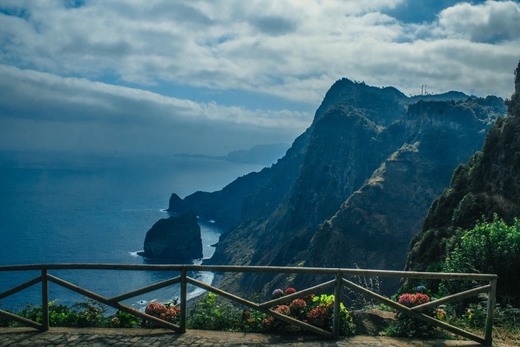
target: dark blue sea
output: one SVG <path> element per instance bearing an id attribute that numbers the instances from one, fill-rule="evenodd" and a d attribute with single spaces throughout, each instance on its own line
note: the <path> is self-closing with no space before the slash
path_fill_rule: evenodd
<path id="1" fill-rule="evenodd" d="M 198 190 L 209 191 L 219 190 L 236 178 L 250 172 L 260 170 L 263 165 L 234 163 L 220 160 L 169 156 L 75 156 L 67 154 L 52 154 L 0 152 L 0 265 L 51 263 L 93 263 L 146 264 L 145 260 L 136 253 L 142 249 L 146 232 L 157 220 L 169 217 L 165 211 L 171 193 L 175 192 L 183 197 Z M 114 271 L 51 271 L 51 273 L 99 294 L 109 297 L 140 288 L 155 282 L 174 277 L 175 273 L 162 272 Z M 36 285 L 0 301 L 0 308 L 18 309 L 29 303 L 40 303 L 40 286 Z M 142 307 L 150 300 L 170 301 L 178 296 L 178 286 L 172 286 L 124 302 L 137 308 Z M 211 257 L 215 249 L 211 245 L 217 242 L 222 229 L 209 221 L 200 221 L 205 258 Z M 38 272 L 0 273 L 0 292 L 37 276 Z M 50 283 L 50 299 L 56 303 L 71 304 L 86 298 Z M 209 283 L 214 275 L 210 273 L 194 273 L 195 277 Z M 191 296 L 199 294 L 200 290 L 188 287 Z"/>

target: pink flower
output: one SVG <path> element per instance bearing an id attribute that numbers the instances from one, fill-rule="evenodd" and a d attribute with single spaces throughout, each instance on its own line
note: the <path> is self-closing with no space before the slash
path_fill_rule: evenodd
<path id="1" fill-rule="evenodd" d="M 415 299 L 415 296 L 412 294 L 406 293 L 404 294 L 403 294 L 399 297 L 398 302 L 403 305 L 408 307 L 412 307 L 414 303 Z"/>
<path id="2" fill-rule="evenodd" d="M 313 303 L 313 299 L 315 296 L 315 294 L 310 294 L 304 297 L 301 298 L 306 301 L 307 304 L 311 304 Z"/>
<path id="3" fill-rule="evenodd" d="M 425 294 L 420 293 L 416 293 L 415 296 L 415 305 L 420 305 L 429 302 L 430 300 L 429 296 Z"/>
<path id="4" fill-rule="evenodd" d="M 420 293 L 412 294 L 407 293 L 403 294 L 399 297 L 398 302 L 403 305 L 409 307 L 411 307 L 423 304 L 429 302 L 430 300 L 429 296 L 425 294 Z"/>
<path id="5" fill-rule="evenodd" d="M 321 305 L 311 309 L 307 315 L 307 320 L 310 324 L 323 328 L 327 328 L 326 325 L 327 320 L 329 316 L 326 306 Z"/>
<path id="6" fill-rule="evenodd" d="M 446 320 L 447 314 L 447 313 L 442 307 L 438 307 L 434 312 L 434 314 L 437 318 L 438 319 L 442 321 Z"/>
<path id="7" fill-rule="evenodd" d="M 262 322 L 263 325 L 269 328 L 273 325 L 274 321 L 274 317 L 270 316 L 269 316 L 265 318 Z"/>
<path id="8" fill-rule="evenodd" d="M 165 313 L 167 309 L 165 305 L 161 303 L 156 301 L 152 301 L 147 305 L 145 309 L 145 313 L 152 315 L 157 314 L 157 315 L 163 313 L 164 311 Z"/>
<path id="9" fill-rule="evenodd" d="M 173 321 L 177 320 L 178 316 L 180 313 L 180 307 L 169 304 L 165 305 L 157 301 L 153 301 L 147 305 L 145 309 L 145 313 L 168 321 Z"/>
<path id="10" fill-rule="evenodd" d="M 284 315 L 290 315 L 291 311 L 289 307 L 290 306 L 284 305 L 279 305 L 273 310 L 276 312 L 280 313 Z"/>
<path id="11" fill-rule="evenodd" d="M 275 289 L 272 294 L 272 297 L 275 298 L 275 299 L 280 297 L 284 295 L 284 292 L 280 289 Z"/>
<path id="12" fill-rule="evenodd" d="M 295 299 L 289 304 L 289 308 L 292 310 L 304 310 L 307 306 L 305 300 L 301 299 Z"/>
<path id="13" fill-rule="evenodd" d="M 292 294 L 296 292 L 296 289 L 295 289 L 291 287 L 290 287 L 286 289 L 285 290 L 284 294 L 287 295 L 288 295 Z"/>

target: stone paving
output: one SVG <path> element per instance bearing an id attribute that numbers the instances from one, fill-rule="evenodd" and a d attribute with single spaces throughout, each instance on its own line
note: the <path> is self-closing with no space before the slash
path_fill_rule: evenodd
<path id="1" fill-rule="evenodd" d="M 106 346 L 140 346 L 147 347 L 170 346 L 198 346 L 202 347 L 219 346 L 259 346 L 312 347 L 316 346 L 325 347 L 329 346 L 380 347 L 447 347 L 456 346 L 475 347 L 480 345 L 474 342 L 449 340 L 415 340 L 368 336 L 358 336 L 332 341 L 316 336 L 300 336 L 259 334 L 251 333 L 234 333 L 214 331 L 189 330 L 184 334 L 175 334 L 169 330 L 159 329 L 132 329 L 52 328 L 46 332 L 40 332 L 26 328 L 0 328 L 0 346 L 4 347 L 19 346 L 87 346 L 91 347 Z"/>

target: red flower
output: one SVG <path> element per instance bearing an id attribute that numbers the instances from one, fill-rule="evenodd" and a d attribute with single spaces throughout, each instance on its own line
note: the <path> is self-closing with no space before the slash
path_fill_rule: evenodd
<path id="1" fill-rule="evenodd" d="M 167 308 L 164 304 L 161 303 L 156 301 L 152 301 L 147 305 L 145 309 L 145 313 L 152 315 L 156 314 L 157 315 L 162 314 L 160 313 L 166 312 Z"/>
<path id="2" fill-rule="evenodd" d="M 280 313 L 284 315 L 290 315 L 291 311 L 289 307 L 290 306 L 284 305 L 279 305 L 273 310 L 276 312 Z"/>
<path id="3" fill-rule="evenodd" d="M 273 325 L 275 320 L 274 317 L 270 316 L 267 316 L 262 322 L 263 325 L 267 328 L 272 328 Z"/>
<path id="4" fill-rule="evenodd" d="M 429 296 L 425 294 L 420 293 L 416 293 L 415 296 L 415 305 L 420 305 L 429 302 L 430 300 Z"/>
<path id="5" fill-rule="evenodd" d="M 311 309 L 307 315 L 307 320 L 310 324 L 323 328 L 327 328 L 327 321 L 330 315 L 329 315 L 326 307 L 322 305 L 321 305 Z"/>
<path id="6" fill-rule="evenodd" d="M 307 306 L 305 300 L 301 299 L 295 299 L 289 304 L 289 308 L 292 310 L 304 310 Z"/>
<path id="7" fill-rule="evenodd" d="M 430 300 L 429 296 L 425 294 L 420 293 L 412 294 L 407 293 L 403 294 L 399 297 L 398 302 L 403 305 L 409 307 L 411 307 L 423 304 L 429 302 Z"/>
<path id="8" fill-rule="evenodd" d="M 180 313 L 180 307 L 169 304 L 165 305 L 157 301 L 153 301 L 147 305 L 145 309 L 145 313 L 149 314 L 156 317 L 169 321 L 175 321 Z"/>
<path id="9" fill-rule="evenodd" d="M 403 294 L 399 297 L 398 302 L 403 305 L 408 307 L 412 307 L 415 300 L 415 296 L 412 294 L 407 293 Z"/>
<path id="10" fill-rule="evenodd" d="M 315 294 L 310 294 L 301 298 L 306 301 L 307 304 L 311 304 L 313 303 L 313 299 L 315 296 Z"/>
<path id="11" fill-rule="evenodd" d="M 286 289 L 285 289 L 284 293 L 285 295 L 289 295 L 295 293 L 296 291 L 297 290 L 291 287 L 290 287 Z"/>

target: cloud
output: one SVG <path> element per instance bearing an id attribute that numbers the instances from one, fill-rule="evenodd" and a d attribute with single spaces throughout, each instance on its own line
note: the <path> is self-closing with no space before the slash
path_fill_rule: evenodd
<path id="1" fill-rule="evenodd" d="M 161 147 L 154 132 L 162 133 L 164 139 L 170 133 L 174 138 L 187 140 L 183 142 L 174 140 L 167 151 L 174 152 L 189 152 L 196 148 L 202 151 L 210 149 L 220 152 L 238 145 L 247 147 L 270 140 L 289 142 L 308 125 L 311 115 L 303 113 L 285 110 L 249 110 L 234 106 L 222 106 L 214 102 L 198 103 L 188 100 L 163 96 L 149 91 L 94 82 L 80 78 L 65 78 L 51 74 L 0 65 L 0 124 L 3 135 L 0 147 L 9 148 L 9 143 L 24 142 L 29 142 L 33 139 L 48 139 L 40 142 L 38 146 L 57 147 L 60 141 L 69 143 L 73 140 L 71 134 L 75 134 L 75 146 L 87 149 L 86 143 L 92 141 L 88 134 L 94 130 L 103 140 L 103 144 L 97 143 L 96 147 L 110 149 L 119 136 L 122 142 L 115 147 L 124 150 L 124 143 L 130 144 L 126 150 L 130 148 L 137 150 L 142 141 L 151 141 L 157 148 Z M 118 129 L 120 133 L 115 139 L 111 139 L 103 128 L 113 130 Z M 219 144 L 224 136 L 234 133 L 227 143 Z M 192 139 L 199 136 L 200 142 Z M 35 133 L 29 136 L 30 129 Z M 206 136 L 200 136 L 205 130 Z M 172 143 L 171 139 L 163 143 Z"/>
<path id="2" fill-rule="evenodd" d="M 251 21 L 254 26 L 264 33 L 275 36 L 286 34 L 292 32 L 296 29 L 296 23 L 280 16 L 264 16 L 255 18 Z"/>
<path id="3" fill-rule="evenodd" d="M 509 47 L 511 42 L 517 43 L 519 4 L 511 2 L 488 2 L 483 5 L 459 4 L 442 10 L 437 21 L 421 25 L 404 23 L 383 12 L 401 6 L 403 1 L 297 1 L 269 2 L 252 0 L 219 2 L 203 1 L 176 2 L 166 1 L 136 1 L 131 3 L 115 1 L 84 2 L 83 6 L 68 8 L 57 2 L 21 2 L 7 1 L 4 6 L 14 12 L 23 10 L 24 16 L 0 16 L 0 36 L 3 43 L 0 58 L 4 63 L 67 76 L 76 76 L 101 80 L 109 75 L 121 81 L 146 87 L 166 83 L 218 90 L 244 90 L 272 95 L 297 102 L 317 105 L 330 85 L 343 76 L 377 83 L 377 78 L 367 61 L 377 66 L 386 65 L 388 78 L 399 88 L 410 93 L 423 83 L 415 79 L 422 74 L 423 40 L 428 40 L 435 48 L 456 38 L 472 52 L 481 43 L 498 42 L 485 57 L 491 67 L 504 58 L 503 47 Z M 435 52 L 440 59 L 428 65 L 429 69 L 457 68 L 458 62 L 451 64 L 448 56 Z M 407 71 L 408 77 L 391 73 L 395 69 L 387 62 L 394 61 L 417 68 Z M 472 85 L 456 83 L 449 88 L 466 91 L 478 84 L 476 80 Z M 495 93 L 506 97 L 510 92 L 508 86 L 495 87 Z M 520 53 L 518 48 L 512 50 L 507 58 L 508 64 L 515 65 L 513 56 Z M 404 41 L 416 49 L 399 51 Z M 452 80 L 444 81 L 438 72 L 439 88 Z M 489 90 L 476 90 L 479 95 Z M 439 5 L 428 4 L 434 9 Z M 373 46 L 384 47 L 386 51 Z"/>
<path id="4" fill-rule="evenodd" d="M 127 2 L 112 0 L 100 1 L 4 0 L 0 6 L 0 62 L 3 74 L 10 74 L 11 80 L 0 82 L 4 95 L 3 111 L 30 121 L 37 114 L 46 121 L 145 124 L 172 122 L 177 125 L 212 124 L 214 129 L 240 127 L 266 135 L 271 129 L 285 138 L 305 128 L 329 87 L 338 79 L 345 77 L 378 86 L 394 86 L 408 94 L 420 93 L 421 85 L 427 84 L 430 92 L 460 91 L 481 96 L 493 94 L 508 98 L 512 91 L 512 72 L 520 57 L 519 18 L 520 5 L 513 1 L 492 1 L 482 2 L 387 0 L 362 1 L 348 0 L 293 0 L 289 1 L 235 0 L 220 2 L 201 0 L 184 1 L 138 0 Z M 26 100 L 18 105 L 9 100 Z"/>
<path id="5" fill-rule="evenodd" d="M 447 36 L 470 40 L 476 42 L 492 43 L 496 42 L 512 40 L 518 40 L 518 34 L 520 31 L 520 4 L 510 1 L 499 2 L 495 1 L 488 1 L 484 4 L 478 5 L 472 5 L 468 3 L 461 3 L 442 11 L 439 15 L 439 19 L 440 31 Z"/>

